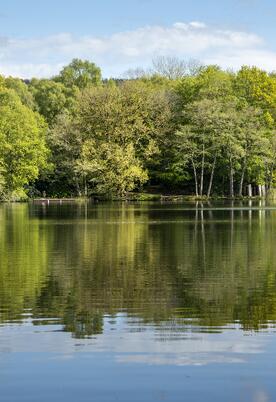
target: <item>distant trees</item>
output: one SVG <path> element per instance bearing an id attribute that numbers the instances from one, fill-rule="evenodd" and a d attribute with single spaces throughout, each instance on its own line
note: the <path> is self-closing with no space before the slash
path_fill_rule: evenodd
<path id="1" fill-rule="evenodd" d="M 164 142 L 164 136 L 171 132 L 172 109 L 167 91 L 153 91 L 151 87 L 141 82 L 127 82 L 119 87 L 115 85 L 87 88 L 80 96 L 72 119 L 65 118 L 60 119 L 52 131 L 55 139 L 50 145 L 56 166 L 65 164 L 73 170 L 70 176 L 75 178 L 74 180 L 78 193 L 85 194 L 92 191 L 109 194 L 122 194 L 144 183 L 148 177 L 147 170 L 154 157 L 160 153 Z M 58 149 L 55 144 L 59 144 Z"/>
<path id="2" fill-rule="evenodd" d="M 202 65 L 199 61 L 191 59 L 187 61 L 176 57 L 160 56 L 153 59 L 152 63 L 153 65 L 152 69 L 152 73 L 158 75 L 163 76 L 171 80 L 176 80 L 190 75 L 194 75 L 198 73 L 202 67 Z"/>
<path id="3" fill-rule="evenodd" d="M 204 99 L 190 104 L 185 111 L 186 124 L 181 127 L 176 133 L 176 161 L 182 163 L 183 169 L 190 165 L 192 169 L 195 183 L 195 194 L 201 196 L 206 195 L 210 197 L 215 176 L 220 177 L 221 169 L 216 173 L 217 166 L 221 167 L 229 177 L 229 194 L 232 198 L 236 194 L 240 196 L 244 195 L 244 186 L 245 178 L 250 184 L 252 179 L 265 182 L 269 188 L 268 178 L 264 178 L 266 168 L 264 162 L 270 155 L 270 143 L 273 133 L 266 123 L 261 110 L 245 105 L 241 106 L 237 99 L 225 102 Z M 210 183 L 204 185 L 207 177 Z M 235 181 L 238 183 L 235 191 Z M 258 164 L 258 171 L 255 169 Z"/>
<path id="4" fill-rule="evenodd" d="M 61 71 L 54 79 L 56 82 L 60 82 L 67 87 L 71 87 L 75 86 L 79 88 L 79 89 L 83 89 L 90 85 L 97 85 L 101 84 L 101 72 L 100 68 L 93 63 L 86 60 L 74 59 L 69 65 L 64 67 Z"/>
<path id="5" fill-rule="evenodd" d="M 2 197 L 24 191 L 30 183 L 35 192 L 62 196 L 70 194 L 83 195 L 96 193 L 108 196 L 124 195 L 129 191 L 138 190 L 148 183 L 159 187 L 161 191 L 183 192 L 208 197 L 212 195 L 242 196 L 246 194 L 246 186 L 265 186 L 268 191 L 274 186 L 276 162 L 276 76 L 255 67 L 243 67 L 236 73 L 223 70 L 215 65 L 204 66 L 194 61 L 187 62 L 173 57 L 160 57 L 153 60 L 153 67 L 148 70 L 139 69 L 128 72 L 128 79 L 102 80 L 100 68 L 91 62 L 75 59 L 56 76 L 51 79 L 34 79 L 24 82 L 20 79 L 0 77 L 0 97 L 1 101 L 0 130 L 0 185 Z"/>

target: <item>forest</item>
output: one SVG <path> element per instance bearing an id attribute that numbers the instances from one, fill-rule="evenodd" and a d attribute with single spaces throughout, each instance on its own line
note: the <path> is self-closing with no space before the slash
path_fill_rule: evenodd
<path id="1" fill-rule="evenodd" d="M 85 197 L 124 198 L 131 194 L 172 194 L 191 195 L 198 198 L 221 197 L 238 197 L 268 194 L 275 186 L 276 158 L 276 73 L 270 73 L 256 67 L 243 66 L 239 71 L 224 70 L 215 65 L 202 65 L 194 60 L 186 62 L 173 57 L 157 57 L 149 70 L 138 69 L 127 71 L 122 79 L 103 79 L 101 69 L 90 61 L 75 59 L 51 79 L 38 79 L 24 80 L 17 78 L 0 76 L 0 200 L 20 200 L 39 197 Z"/>

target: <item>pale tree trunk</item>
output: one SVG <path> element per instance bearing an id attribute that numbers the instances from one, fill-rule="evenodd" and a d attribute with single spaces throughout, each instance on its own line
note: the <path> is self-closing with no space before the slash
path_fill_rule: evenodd
<path id="1" fill-rule="evenodd" d="M 81 197 L 82 194 L 81 193 L 79 182 L 77 178 L 75 178 L 76 188 L 78 196 Z"/>
<path id="2" fill-rule="evenodd" d="M 86 176 L 84 176 L 84 194 L 86 198 L 88 194 L 87 181 Z"/>
<path id="3" fill-rule="evenodd" d="M 266 192 L 270 191 L 269 190 L 269 169 L 267 164 L 265 164 L 265 172 L 266 170 L 265 176 L 265 180 Z"/>
<path id="4" fill-rule="evenodd" d="M 230 163 L 230 197 L 233 198 L 234 196 L 234 170 L 232 164 L 232 160 Z"/>
<path id="5" fill-rule="evenodd" d="M 203 143 L 202 150 L 202 154 L 203 152 L 201 166 L 201 170 L 200 187 L 200 196 L 204 195 L 203 194 L 204 182 L 204 175 L 205 159 L 205 146 Z"/>
<path id="6" fill-rule="evenodd" d="M 250 183 L 247 187 L 248 191 L 248 197 L 250 197 L 251 199 L 252 195 L 252 186 Z"/>
<path id="7" fill-rule="evenodd" d="M 192 159 L 193 172 L 194 172 L 195 188 L 195 193 L 198 198 L 198 186 L 197 173 L 194 161 Z"/>
<path id="8" fill-rule="evenodd" d="M 266 189 L 265 185 L 258 185 L 258 195 L 261 197 L 265 197 L 266 195 Z"/>
<path id="9" fill-rule="evenodd" d="M 201 205 L 201 227 L 202 245 L 203 256 L 204 270 L 206 267 L 206 240 L 205 231 L 204 220 L 204 216 L 203 205 Z"/>
<path id="10" fill-rule="evenodd" d="M 243 193 L 243 186 L 245 174 L 247 165 L 246 161 L 245 160 L 244 164 L 241 177 L 240 181 L 239 190 L 239 196 L 242 197 Z"/>
<path id="11" fill-rule="evenodd" d="M 217 157 L 216 154 L 212 165 L 212 167 L 211 174 L 208 188 L 207 197 L 209 198 L 211 193 L 213 182 L 214 174 L 216 165 L 216 161 Z"/>
<path id="12" fill-rule="evenodd" d="M 234 172 L 232 168 L 231 167 L 230 178 L 230 197 L 233 198 L 234 196 Z"/>
<path id="13" fill-rule="evenodd" d="M 271 166 L 268 180 L 267 187 L 268 193 L 271 189 L 273 178 L 273 172 L 275 168 L 275 164 L 271 164 L 273 165 Z"/>

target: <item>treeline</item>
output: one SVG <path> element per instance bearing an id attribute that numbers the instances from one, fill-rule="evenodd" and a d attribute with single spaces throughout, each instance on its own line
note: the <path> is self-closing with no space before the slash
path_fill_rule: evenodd
<path id="1" fill-rule="evenodd" d="M 197 63 L 188 63 L 172 58 L 159 58 L 154 61 L 152 69 L 148 71 L 138 70 L 129 71 L 125 79 L 102 80 L 101 69 L 93 63 L 75 59 L 56 76 L 51 79 L 33 79 L 25 82 L 16 78 L 0 76 L 0 199 L 19 199 L 29 196 L 87 196 L 95 194 L 107 197 L 124 196 L 130 192 L 142 190 L 188 194 L 199 196 L 227 195 L 232 197 L 251 194 L 253 187 L 268 191 L 274 186 L 276 161 L 276 74 L 266 72 L 255 67 L 242 67 L 238 72 L 224 71 L 217 66 L 203 66 Z"/>

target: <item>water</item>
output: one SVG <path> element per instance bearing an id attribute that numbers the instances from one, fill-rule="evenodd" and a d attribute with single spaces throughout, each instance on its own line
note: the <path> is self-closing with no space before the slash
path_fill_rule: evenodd
<path id="1" fill-rule="evenodd" d="M 4 402 L 15 401 L 38 402 L 131 401 L 246 402 L 276 401 L 275 369 L 276 354 L 276 204 L 255 203 L 177 204 L 95 204 L 31 205 L 25 204 L 0 205 L 0 400 Z"/>

